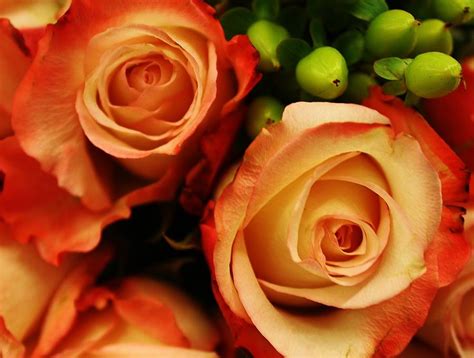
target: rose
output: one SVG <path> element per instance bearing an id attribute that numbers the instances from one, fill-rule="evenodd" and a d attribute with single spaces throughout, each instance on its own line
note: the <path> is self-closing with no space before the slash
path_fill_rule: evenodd
<path id="1" fill-rule="evenodd" d="M 463 83 L 452 93 L 446 96 L 438 98 L 423 101 L 423 105 L 430 123 L 439 134 L 458 154 L 468 166 L 472 170 L 474 167 L 474 101 L 472 100 L 474 96 L 474 57 L 463 60 Z"/>
<path id="2" fill-rule="evenodd" d="M 43 168 L 57 176 L 60 185 L 79 198 L 86 206 L 98 210 L 110 207 L 119 197 L 132 193 L 138 202 L 172 198 L 183 177 L 198 157 L 199 140 L 203 133 L 215 128 L 257 81 L 254 71 L 257 58 L 246 37 L 237 37 L 226 43 L 220 23 L 212 16 L 212 9 L 200 1 L 117 1 L 112 8 L 108 1 L 91 1 L 81 0 L 73 3 L 68 14 L 47 32 L 38 55 L 16 97 L 13 125 L 22 147 L 42 164 Z M 119 184 L 115 179 L 119 173 L 123 179 Z M 143 191 L 144 184 L 156 184 Z"/>
<path id="3" fill-rule="evenodd" d="M 474 355 L 474 258 L 471 252 L 471 259 L 459 276 L 452 284 L 440 290 L 436 297 L 430 310 L 428 318 L 423 328 L 419 333 L 419 337 L 436 348 L 447 356 L 453 352 L 461 357 L 468 357 Z M 465 217 L 466 235 L 474 246 L 474 206 L 471 202 L 467 208 L 467 213 Z"/>
<path id="4" fill-rule="evenodd" d="M 467 260 L 468 248 L 462 234 L 461 208 L 450 205 L 466 199 L 467 176 L 463 164 L 430 128 L 419 114 L 404 106 L 400 100 L 382 94 L 379 88 L 365 104 L 379 111 L 352 104 L 320 103 L 295 103 L 285 109 L 282 122 L 263 131 L 248 148 L 235 178 L 210 209 L 202 227 L 204 246 L 215 277 L 215 294 L 234 332 L 237 345 L 245 347 L 257 355 L 275 353 L 287 356 L 391 356 L 399 353 L 423 323 L 437 288 L 451 282 Z"/>
<path id="5" fill-rule="evenodd" d="M 140 277 L 132 277 L 121 280 L 118 285 L 98 286 L 93 283 L 111 257 L 110 250 L 102 248 L 89 254 L 72 256 L 58 267 L 53 267 L 40 259 L 31 245 L 23 246 L 10 239 L 6 224 L 0 224 L 0 263 L 4 269 L 0 274 L 0 356 L 11 358 L 22 357 L 26 351 L 30 357 L 60 356 L 80 356 L 90 354 L 96 356 L 126 355 L 131 356 L 168 356 L 215 357 L 214 350 L 220 339 L 217 329 L 200 308 L 179 290 L 167 284 Z"/>
<path id="6" fill-rule="evenodd" d="M 1 143 L 3 151 L 11 154 L 0 158 L 0 170 L 6 177 L 4 190 L 0 197 L 0 216 L 11 225 L 16 239 L 24 243 L 34 238 L 44 259 L 57 263 L 61 254 L 68 251 L 88 251 L 97 245 L 103 226 L 130 215 L 130 207 L 149 202 L 174 198 L 178 188 L 189 173 L 186 183 L 187 202 L 203 200 L 225 156 L 225 150 L 215 150 L 223 140 L 231 143 L 242 117 L 239 102 L 258 80 L 255 70 L 258 59 L 246 37 L 238 36 L 226 42 L 219 22 L 212 16 L 211 8 L 199 1 L 117 1 L 112 8 L 108 1 L 78 0 L 59 22 L 48 27 L 32 65 L 16 93 L 12 121 L 16 133 Z M 14 65 L 12 61 L 4 66 L 0 63 L 0 73 L 10 73 Z M 8 114 L 1 122 L 11 134 Z M 66 226 L 57 224 L 66 218 L 71 224 Z M 117 52 L 122 53 L 116 61 L 111 61 Z M 128 101 L 140 92 L 134 103 Z"/>

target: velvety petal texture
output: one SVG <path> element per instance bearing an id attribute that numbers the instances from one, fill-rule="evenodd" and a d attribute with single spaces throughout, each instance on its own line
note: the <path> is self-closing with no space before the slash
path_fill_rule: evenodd
<path id="1" fill-rule="evenodd" d="M 233 181 L 211 207 L 202 228 L 206 251 L 215 276 L 215 293 L 236 334 L 253 331 L 254 343 L 249 346 L 251 350 L 259 351 L 270 344 L 282 356 L 391 356 L 400 352 L 423 323 L 437 288 L 452 281 L 468 258 L 468 246 L 462 236 L 461 208 L 456 209 L 453 205 L 466 199 L 465 185 L 468 179 L 461 162 L 419 116 L 393 97 L 384 97 L 379 90 L 373 93 L 368 105 L 379 111 L 352 104 L 320 103 L 294 103 L 285 109 L 282 122 L 262 131 L 247 150 Z M 450 254 L 450 268 L 438 264 L 438 259 Z"/>

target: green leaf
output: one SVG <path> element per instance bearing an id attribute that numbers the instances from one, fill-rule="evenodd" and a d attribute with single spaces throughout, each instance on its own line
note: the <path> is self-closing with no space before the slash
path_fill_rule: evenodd
<path id="1" fill-rule="evenodd" d="M 326 32 L 322 21 L 319 19 L 315 18 L 311 20 L 309 28 L 310 35 L 313 42 L 313 47 L 316 48 L 324 46 L 327 42 L 326 36 Z"/>
<path id="2" fill-rule="evenodd" d="M 417 96 L 413 93 L 409 91 L 408 91 L 405 97 L 405 101 L 404 102 L 406 106 L 415 106 L 419 103 L 420 99 L 421 98 Z"/>
<path id="3" fill-rule="evenodd" d="M 282 41 L 279 45 L 277 49 L 277 57 L 280 63 L 284 68 L 289 69 L 294 69 L 300 60 L 311 52 L 311 48 L 307 42 L 303 40 L 295 38 L 290 38 Z"/>
<path id="4" fill-rule="evenodd" d="M 366 21 L 370 21 L 378 15 L 388 10 L 389 10 L 385 0 L 359 0 L 351 6 L 349 12 L 350 14 L 359 19 Z"/>
<path id="5" fill-rule="evenodd" d="M 406 85 L 404 80 L 397 80 L 393 81 L 390 81 L 385 83 L 382 87 L 385 94 L 397 96 L 405 94 L 407 90 Z"/>
<path id="6" fill-rule="evenodd" d="M 307 24 L 307 18 L 306 13 L 304 8 L 299 6 L 289 6 L 283 8 L 280 12 L 278 19 L 278 23 L 287 29 L 291 36 L 298 38 L 303 37 Z"/>
<path id="7" fill-rule="evenodd" d="M 350 30 L 343 33 L 337 37 L 332 46 L 339 50 L 344 57 L 348 66 L 352 65 L 360 61 L 364 54 L 364 37 L 359 31 L 355 30 Z"/>
<path id="8" fill-rule="evenodd" d="M 234 36 L 240 34 L 246 34 L 248 29 L 257 19 L 255 15 L 249 9 L 242 7 L 235 7 L 226 12 L 221 16 L 220 20 L 225 33 L 227 39 L 230 39 Z"/>
<path id="9" fill-rule="evenodd" d="M 373 67 L 376 74 L 381 77 L 387 80 L 403 80 L 405 71 L 408 65 L 409 61 L 395 57 L 388 57 L 376 61 Z"/>
<path id="10" fill-rule="evenodd" d="M 252 0 L 252 8 L 255 15 L 260 19 L 264 19 L 271 20 L 276 19 L 279 13 L 280 7 L 280 0 Z"/>

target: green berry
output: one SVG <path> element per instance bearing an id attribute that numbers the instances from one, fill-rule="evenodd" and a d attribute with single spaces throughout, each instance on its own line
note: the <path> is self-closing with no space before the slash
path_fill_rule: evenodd
<path id="1" fill-rule="evenodd" d="M 337 49 L 327 46 L 315 49 L 307 56 L 300 60 L 296 68 L 296 77 L 298 82 L 302 89 L 314 96 L 326 99 L 333 99 L 340 96 L 344 92 L 347 87 L 348 77 L 348 71 L 345 59 Z"/>
<path id="2" fill-rule="evenodd" d="M 406 57 L 413 49 L 416 42 L 417 30 L 420 23 L 408 12 L 401 10 L 390 10 L 382 13 L 372 20 L 366 33 L 366 48 L 372 55 L 378 58 L 395 56 L 400 57 Z"/>
<path id="3" fill-rule="evenodd" d="M 260 58 L 259 68 L 263 71 L 270 72 L 278 70 L 280 66 L 277 56 L 277 47 L 285 39 L 289 38 L 289 34 L 285 28 L 272 22 L 265 20 L 260 20 L 251 25 L 247 32 L 247 34 L 252 44 L 257 50 L 259 52 Z"/>
<path id="4" fill-rule="evenodd" d="M 284 107 L 279 101 L 272 97 L 268 96 L 263 96 L 257 98 L 253 100 L 249 107 L 247 114 L 247 119 L 245 124 L 246 132 L 252 139 L 258 135 L 262 128 L 269 124 L 275 123 L 281 121 L 281 119 Z"/>
<path id="5" fill-rule="evenodd" d="M 344 99 L 349 102 L 360 103 L 369 96 L 369 89 L 377 83 L 373 77 L 365 73 L 360 72 L 350 73 L 348 79 L 348 86 L 344 94 Z"/>
<path id="6" fill-rule="evenodd" d="M 433 6 L 435 12 L 438 17 L 446 22 L 457 24 L 464 23 L 469 21 L 473 18 L 474 4 L 474 0 L 434 0 Z"/>
<path id="7" fill-rule="evenodd" d="M 429 52 L 418 55 L 408 66 L 405 73 L 406 85 L 409 91 L 422 98 L 432 98 L 441 97 L 455 90 L 460 83 L 462 77 L 461 72 L 462 68 L 458 61 L 446 54 L 438 52 Z"/>
<path id="8" fill-rule="evenodd" d="M 453 38 L 450 30 L 446 23 L 437 19 L 430 19 L 422 22 L 418 30 L 417 42 L 413 51 L 413 55 L 417 55 L 422 53 L 435 51 L 450 54 L 453 49 Z"/>

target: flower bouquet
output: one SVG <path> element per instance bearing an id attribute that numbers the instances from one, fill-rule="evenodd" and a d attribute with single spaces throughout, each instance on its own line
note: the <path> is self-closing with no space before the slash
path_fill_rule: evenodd
<path id="1" fill-rule="evenodd" d="M 474 164 L 474 0 L 0 0 L 0 357 L 394 357 L 474 357 L 474 204 L 468 185 Z"/>

